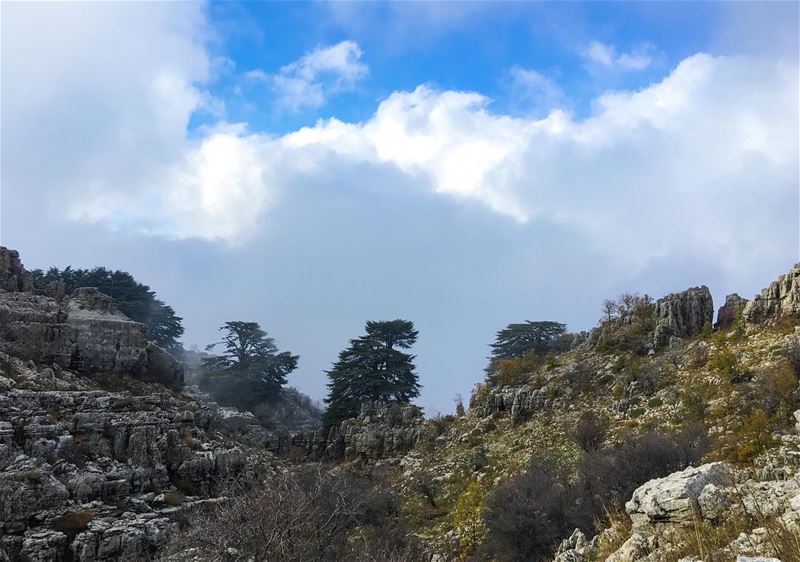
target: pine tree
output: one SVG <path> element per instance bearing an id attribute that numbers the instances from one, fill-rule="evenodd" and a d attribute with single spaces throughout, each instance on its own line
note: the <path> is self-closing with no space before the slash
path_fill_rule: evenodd
<path id="1" fill-rule="evenodd" d="M 397 319 L 390 321 L 367 321 L 365 335 L 350 341 L 350 346 L 339 354 L 338 360 L 327 374 L 331 380 L 328 384 L 329 394 L 325 401 L 328 406 L 323 419 L 325 425 L 330 426 L 357 415 L 362 401 L 394 401 L 407 403 L 419 394 L 418 378 L 413 361 L 416 356 L 402 351 L 411 348 L 419 335 L 411 321 Z"/>
<path id="2" fill-rule="evenodd" d="M 261 403 L 270 401 L 278 395 L 282 387 L 286 382 L 286 376 L 296 369 L 299 357 L 288 352 L 279 352 L 272 338 L 254 322 L 231 321 L 224 324 L 220 329 L 227 332 L 222 341 L 205 347 L 207 351 L 211 351 L 219 344 L 225 348 L 222 354 L 203 359 L 202 368 L 201 386 L 212 394 L 216 400 L 224 404 L 249 409 Z"/>

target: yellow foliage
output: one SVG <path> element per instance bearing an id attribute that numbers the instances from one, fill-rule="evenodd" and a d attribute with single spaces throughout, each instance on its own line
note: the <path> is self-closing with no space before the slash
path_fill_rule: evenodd
<path id="1" fill-rule="evenodd" d="M 458 550 L 459 560 L 464 560 L 471 555 L 484 540 L 486 533 L 484 517 L 484 502 L 487 492 L 478 480 L 471 480 L 459 497 L 451 514 L 454 531 L 461 537 Z"/>

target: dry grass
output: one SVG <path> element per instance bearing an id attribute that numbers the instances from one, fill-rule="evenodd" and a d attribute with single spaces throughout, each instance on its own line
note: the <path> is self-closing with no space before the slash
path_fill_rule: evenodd
<path id="1" fill-rule="evenodd" d="M 596 551 L 593 558 L 594 561 L 604 561 L 610 555 L 618 550 L 622 545 L 631 535 L 631 521 L 628 515 L 621 508 L 617 508 L 612 511 L 607 513 L 607 518 L 609 525 L 603 530 L 604 526 L 602 522 L 598 521 L 597 524 L 598 531 L 602 531 L 599 537 Z"/>
<path id="2" fill-rule="evenodd" d="M 74 535 L 86 529 L 88 525 L 94 518 L 94 512 L 86 510 L 87 511 L 68 512 L 53 521 L 51 527 L 55 530 L 66 534 L 69 536 Z"/>
<path id="3" fill-rule="evenodd" d="M 185 495 L 182 491 L 178 490 L 174 490 L 176 491 L 171 491 L 164 494 L 164 501 L 166 504 L 174 507 L 182 505 Z"/>

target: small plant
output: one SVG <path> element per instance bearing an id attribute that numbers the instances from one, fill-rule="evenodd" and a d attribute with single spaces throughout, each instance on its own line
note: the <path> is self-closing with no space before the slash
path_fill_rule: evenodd
<path id="1" fill-rule="evenodd" d="M 176 507 L 182 505 L 185 495 L 181 490 L 174 490 L 164 494 L 164 503 L 170 506 Z"/>
<path id="2" fill-rule="evenodd" d="M 730 382 L 734 384 L 738 384 L 750 379 L 750 374 L 742 367 L 737 356 L 730 350 L 726 348 L 716 355 L 711 358 L 708 362 L 709 368 L 723 376 Z"/>
<path id="3" fill-rule="evenodd" d="M 632 419 L 635 419 L 640 417 L 645 414 L 646 410 L 645 408 L 641 407 L 637 407 L 630 410 L 629 415 Z"/>
<path id="4" fill-rule="evenodd" d="M 784 354 L 789 362 L 795 376 L 800 381 L 800 339 L 792 338 L 784 350 Z"/>
<path id="5" fill-rule="evenodd" d="M 41 481 L 42 477 L 42 473 L 37 469 L 31 469 L 20 472 L 20 476 L 26 480 L 37 483 Z"/>
<path id="6" fill-rule="evenodd" d="M 663 400 L 661 398 L 657 397 L 653 397 L 648 400 L 648 407 L 652 408 L 656 408 L 661 406 L 663 404 Z"/>
<path id="7" fill-rule="evenodd" d="M 190 448 L 196 450 L 201 447 L 201 441 L 198 439 L 188 434 L 185 434 L 182 439 L 185 444 Z"/>
<path id="8" fill-rule="evenodd" d="M 94 512 L 88 511 L 67 512 L 53 521 L 51 525 L 52 529 L 63 533 L 69 536 L 74 536 L 87 528 L 89 523 L 94 519 Z"/>

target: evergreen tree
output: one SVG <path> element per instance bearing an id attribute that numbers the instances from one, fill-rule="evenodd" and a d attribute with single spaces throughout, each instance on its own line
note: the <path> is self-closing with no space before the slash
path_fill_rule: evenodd
<path id="1" fill-rule="evenodd" d="M 338 360 L 327 374 L 330 379 L 328 384 L 329 394 L 325 401 L 328 406 L 323 419 L 326 427 L 357 415 L 363 401 L 394 401 L 407 403 L 419 394 L 418 378 L 413 361 L 416 356 L 402 351 L 411 348 L 416 341 L 418 334 L 412 322 L 398 319 L 390 321 L 367 321 L 365 335 L 350 341 L 350 346 L 339 354 Z"/>
<path id="2" fill-rule="evenodd" d="M 45 272 L 36 269 L 32 272 L 36 286 L 42 288 L 52 281 L 62 281 L 65 286 L 65 292 L 68 296 L 78 287 L 94 287 L 114 299 L 118 309 L 132 320 L 145 324 L 148 328 L 149 337 L 159 345 L 169 351 L 174 352 L 180 348 L 178 341 L 184 331 L 181 321 L 172 308 L 156 297 L 155 292 L 148 286 L 136 281 L 131 274 L 120 270 L 112 271 L 102 267 L 91 269 L 73 269 L 69 266 L 61 270 L 54 267 Z"/>
<path id="3" fill-rule="evenodd" d="M 278 395 L 286 381 L 286 376 L 296 369 L 299 357 L 288 352 L 279 352 L 272 338 L 254 322 L 231 321 L 224 324 L 220 329 L 226 332 L 222 341 L 205 347 L 207 351 L 211 351 L 218 345 L 222 345 L 224 349 L 221 355 L 212 356 L 202 361 L 201 386 L 212 394 L 216 400 L 224 404 L 246 409 L 250 409 L 261 403 L 270 401 Z"/>
<path id="4" fill-rule="evenodd" d="M 538 356 L 559 349 L 559 344 L 566 332 L 566 326 L 561 323 L 549 321 L 526 321 L 519 324 L 510 324 L 505 328 L 497 332 L 495 342 L 491 344 L 492 352 L 489 365 L 486 370 L 491 374 L 499 360 L 523 357 L 532 349 Z"/>

